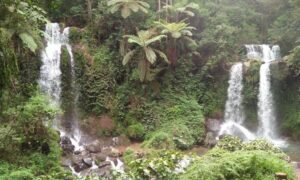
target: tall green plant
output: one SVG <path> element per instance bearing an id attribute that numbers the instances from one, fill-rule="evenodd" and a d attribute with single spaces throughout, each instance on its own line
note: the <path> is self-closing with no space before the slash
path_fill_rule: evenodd
<path id="1" fill-rule="evenodd" d="M 167 56 L 161 51 L 152 47 L 152 45 L 156 42 L 157 42 L 166 37 L 165 35 L 156 35 L 153 30 L 149 30 L 145 31 L 138 31 L 137 36 L 133 35 L 125 35 L 124 37 L 128 38 L 129 43 L 137 45 L 135 49 L 130 51 L 124 56 L 123 61 L 123 65 L 125 65 L 132 59 L 135 54 L 139 54 L 139 61 L 138 65 L 140 72 L 140 81 L 144 83 L 145 80 L 150 81 L 152 80 L 150 70 L 150 64 L 154 64 L 156 62 L 157 58 L 157 53 L 165 62 L 169 63 Z"/>
<path id="2" fill-rule="evenodd" d="M 110 8 L 111 13 L 116 13 L 117 11 L 121 11 L 121 16 L 125 19 L 129 17 L 133 12 L 136 12 L 141 11 L 145 13 L 148 13 L 148 10 L 146 9 L 150 8 L 150 5 L 147 3 L 143 1 L 139 0 L 109 0 L 108 3 L 108 5 Z"/>
<path id="3" fill-rule="evenodd" d="M 162 30 L 162 34 L 166 34 L 168 38 L 167 46 L 167 50 L 168 58 L 170 59 L 171 63 L 171 64 L 175 66 L 177 61 L 177 57 L 178 51 L 177 53 L 177 48 L 180 44 L 177 43 L 179 39 L 180 39 L 184 40 L 183 44 L 190 43 L 196 43 L 189 37 L 193 36 L 192 30 L 196 30 L 197 29 L 189 25 L 183 21 L 180 22 L 175 22 L 171 23 L 165 22 L 155 22 L 158 28 Z"/>

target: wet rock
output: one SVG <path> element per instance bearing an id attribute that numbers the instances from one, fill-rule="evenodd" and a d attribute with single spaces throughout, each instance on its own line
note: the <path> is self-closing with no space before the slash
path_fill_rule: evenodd
<path id="1" fill-rule="evenodd" d="M 102 153 L 97 153 L 99 154 L 92 154 L 92 158 L 97 162 L 101 162 L 105 161 L 107 156 L 106 155 Z"/>
<path id="2" fill-rule="evenodd" d="M 90 167 L 93 165 L 93 159 L 91 158 L 83 158 L 83 162 Z"/>
<path id="3" fill-rule="evenodd" d="M 97 153 L 101 152 L 101 150 L 103 146 L 103 142 L 99 141 L 101 140 L 97 140 L 93 142 L 93 143 L 86 146 L 86 150 L 90 152 L 91 153 Z"/>
<path id="4" fill-rule="evenodd" d="M 101 152 L 102 153 L 107 156 L 110 156 L 112 151 L 111 147 L 104 147 Z"/>
<path id="5" fill-rule="evenodd" d="M 73 146 L 72 143 L 69 137 L 65 136 L 64 136 L 62 137 L 61 138 L 61 142 L 60 142 L 62 150 L 63 150 L 63 153 L 64 155 L 73 153 L 75 148 L 74 144 Z"/>
<path id="6" fill-rule="evenodd" d="M 87 164 L 84 161 L 84 159 L 85 157 L 81 155 L 75 155 L 73 156 L 72 157 L 72 166 L 73 166 L 75 171 L 78 172 L 80 172 L 92 166 Z"/>
<path id="7" fill-rule="evenodd" d="M 206 137 L 204 141 L 205 146 L 209 147 L 210 148 L 216 145 L 217 141 L 215 137 L 213 132 L 208 132 L 206 135 Z"/>
<path id="8" fill-rule="evenodd" d="M 76 172 L 80 172 L 84 170 L 89 168 L 90 167 L 86 164 L 82 162 L 81 163 L 75 164 L 73 165 L 74 169 Z"/>
<path id="9" fill-rule="evenodd" d="M 217 119 L 207 119 L 205 124 L 206 126 L 207 131 L 210 131 L 216 133 L 220 130 L 221 126 L 221 120 Z"/>
<path id="10" fill-rule="evenodd" d="M 107 161 L 105 161 L 100 163 L 99 163 L 98 167 L 101 168 L 109 167 L 110 169 L 111 165 L 111 162 Z"/>
<path id="11" fill-rule="evenodd" d="M 71 163 L 71 161 L 69 157 L 62 157 L 61 160 L 61 165 L 64 167 L 69 167 L 69 166 Z"/>
<path id="12" fill-rule="evenodd" d="M 111 150 L 110 156 L 113 157 L 118 157 L 122 155 L 122 153 L 117 149 L 112 147 Z"/>
<path id="13" fill-rule="evenodd" d="M 120 135 L 120 136 L 112 138 L 112 143 L 113 141 L 112 145 L 115 146 L 128 146 L 130 143 L 130 141 L 127 136 L 123 135 Z"/>

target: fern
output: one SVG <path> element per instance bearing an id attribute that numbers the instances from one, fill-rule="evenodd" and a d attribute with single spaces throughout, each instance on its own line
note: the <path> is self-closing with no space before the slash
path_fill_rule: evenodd
<path id="1" fill-rule="evenodd" d="M 20 39 L 22 40 L 23 44 L 33 52 L 35 52 L 38 47 L 37 43 L 35 41 L 32 36 L 27 33 L 23 33 L 19 34 Z"/>

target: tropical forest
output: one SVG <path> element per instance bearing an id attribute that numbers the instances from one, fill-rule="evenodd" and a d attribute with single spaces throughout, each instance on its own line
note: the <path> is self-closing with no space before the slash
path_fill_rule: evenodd
<path id="1" fill-rule="evenodd" d="M 0 180 L 300 180 L 300 0 L 0 0 Z"/>

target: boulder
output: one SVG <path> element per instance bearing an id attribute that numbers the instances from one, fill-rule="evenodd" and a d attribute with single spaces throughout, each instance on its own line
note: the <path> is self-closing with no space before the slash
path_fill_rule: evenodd
<path id="1" fill-rule="evenodd" d="M 81 155 L 74 155 L 72 158 L 72 166 L 73 166 L 75 171 L 78 172 L 80 172 L 92 166 L 90 165 L 89 165 L 83 161 L 85 160 L 83 159 L 87 158 Z"/>
<path id="2" fill-rule="evenodd" d="M 101 150 L 103 146 L 103 142 L 99 140 L 97 140 L 92 143 L 88 145 L 86 145 L 86 150 L 90 152 L 91 153 L 97 153 L 101 152 Z"/>
<path id="3" fill-rule="evenodd" d="M 93 159 L 88 157 L 89 158 L 83 158 L 83 162 L 90 167 L 92 167 L 93 163 Z"/>
<path id="4" fill-rule="evenodd" d="M 111 165 L 111 162 L 107 161 L 105 161 L 100 163 L 99 163 L 98 167 L 101 168 L 109 167 L 110 169 Z"/>
<path id="5" fill-rule="evenodd" d="M 120 135 L 120 136 L 112 138 L 112 143 L 113 141 L 112 145 L 115 146 L 128 146 L 130 143 L 130 141 L 126 135 Z"/>
<path id="6" fill-rule="evenodd" d="M 122 153 L 117 149 L 112 147 L 111 150 L 110 156 L 113 157 L 117 157 L 122 156 Z"/>
<path id="7" fill-rule="evenodd" d="M 210 131 L 216 133 L 220 130 L 221 126 L 221 120 L 217 119 L 207 119 L 205 124 L 207 131 Z"/>
<path id="8" fill-rule="evenodd" d="M 107 156 L 105 154 L 101 153 L 96 153 L 98 154 L 92 154 L 92 158 L 97 162 L 101 162 L 105 161 Z"/>
<path id="9" fill-rule="evenodd" d="M 209 147 L 210 148 L 216 145 L 217 143 L 217 141 L 213 133 L 214 132 L 208 132 L 206 135 L 204 142 L 205 146 Z"/>
<path id="10" fill-rule="evenodd" d="M 75 148 L 75 147 L 72 143 L 69 137 L 65 136 L 61 137 L 61 142 L 60 142 L 62 150 L 63 150 L 63 153 L 64 155 L 73 153 Z"/>

